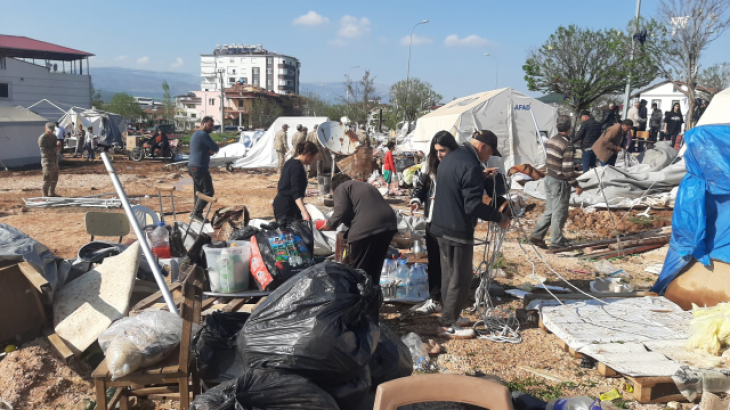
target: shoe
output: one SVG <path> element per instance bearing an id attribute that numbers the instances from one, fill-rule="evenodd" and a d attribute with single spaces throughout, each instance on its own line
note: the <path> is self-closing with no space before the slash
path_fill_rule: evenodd
<path id="1" fill-rule="evenodd" d="M 573 243 L 569 241 L 564 241 L 562 242 L 553 244 L 552 241 L 548 247 L 551 249 L 556 249 L 567 248 L 573 246 Z"/>
<path id="2" fill-rule="evenodd" d="M 460 316 L 457 320 L 456 323 L 457 326 L 464 327 L 469 326 L 473 324 L 473 321 L 469 318 Z"/>
<path id="3" fill-rule="evenodd" d="M 548 247 L 544 240 L 542 239 L 535 238 L 531 236 L 528 236 L 528 241 L 533 245 L 543 249 L 547 249 Z"/>
<path id="4" fill-rule="evenodd" d="M 418 305 L 413 308 L 413 312 L 418 315 L 426 315 L 436 313 L 442 313 L 442 308 L 440 303 L 430 298 Z"/>
<path id="5" fill-rule="evenodd" d="M 444 337 L 454 339 L 472 339 L 476 337 L 473 329 L 465 329 L 455 324 L 447 328 L 439 327 L 437 330 L 437 335 L 440 337 Z"/>
<path id="6" fill-rule="evenodd" d="M 193 213 L 191 216 L 194 222 L 195 221 L 200 222 L 204 224 L 209 223 L 210 223 L 210 221 L 204 218 L 201 214 L 197 214 Z"/>

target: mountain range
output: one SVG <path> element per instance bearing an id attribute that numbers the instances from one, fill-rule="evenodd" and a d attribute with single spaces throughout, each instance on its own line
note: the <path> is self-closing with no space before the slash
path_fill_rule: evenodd
<path id="1" fill-rule="evenodd" d="M 115 93 L 125 92 L 134 96 L 161 99 L 163 94 L 161 83 L 166 80 L 170 86 L 171 94 L 175 96 L 200 89 L 201 77 L 196 75 L 184 73 L 163 72 L 115 67 L 96 67 L 91 70 L 92 81 L 95 89 L 100 91 L 102 99 L 108 103 Z M 340 98 L 345 98 L 347 89 L 345 82 L 301 82 L 300 91 L 303 96 L 312 93 L 318 95 L 324 100 L 330 103 L 340 102 Z M 380 97 L 382 102 L 387 103 L 390 86 L 385 84 L 375 83 L 376 95 Z"/>

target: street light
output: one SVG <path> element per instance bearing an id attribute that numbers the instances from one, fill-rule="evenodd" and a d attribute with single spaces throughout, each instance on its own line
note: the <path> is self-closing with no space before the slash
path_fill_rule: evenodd
<path id="1" fill-rule="evenodd" d="M 430 21 L 427 19 L 414 25 L 411 32 L 409 44 L 408 66 L 407 71 L 406 87 L 406 91 L 404 99 L 404 126 L 406 125 L 407 115 L 407 100 L 409 89 L 409 84 L 410 64 L 411 58 L 412 40 L 414 29 L 419 25 L 428 23 Z M 397 144 L 397 138 L 396 141 Z"/>
<path id="2" fill-rule="evenodd" d="M 484 53 L 485 56 L 491 57 L 495 58 L 496 63 L 495 76 L 495 91 L 498 87 L 498 72 L 499 62 L 496 56 L 492 55 L 488 53 Z"/>
<path id="3" fill-rule="evenodd" d="M 350 78 L 350 74 L 353 69 L 358 68 L 359 68 L 359 64 L 355 66 L 351 67 L 347 74 L 346 73 L 347 83 L 347 101 L 349 106 L 349 100 L 350 92 L 349 88 Z"/>
<path id="4" fill-rule="evenodd" d="M 220 111 L 221 111 L 220 130 L 221 134 L 224 130 L 224 81 L 223 74 L 225 73 L 225 69 L 223 68 L 218 68 L 217 71 L 219 75 L 220 81 L 221 95 L 220 106 L 221 104 Z"/>

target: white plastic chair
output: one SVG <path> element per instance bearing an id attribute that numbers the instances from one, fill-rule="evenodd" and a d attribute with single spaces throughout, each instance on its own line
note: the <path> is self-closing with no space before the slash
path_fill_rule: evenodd
<path id="1" fill-rule="evenodd" d="M 159 219 L 157 213 L 148 207 L 141 205 L 132 205 L 131 208 L 140 227 L 141 228 L 150 225 L 157 225 Z"/>

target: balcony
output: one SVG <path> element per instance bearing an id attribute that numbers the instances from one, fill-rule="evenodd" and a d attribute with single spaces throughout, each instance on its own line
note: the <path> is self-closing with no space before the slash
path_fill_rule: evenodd
<path id="1" fill-rule="evenodd" d="M 278 79 L 283 80 L 295 80 L 295 76 L 293 75 L 285 75 L 279 74 L 278 77 Z"/>

